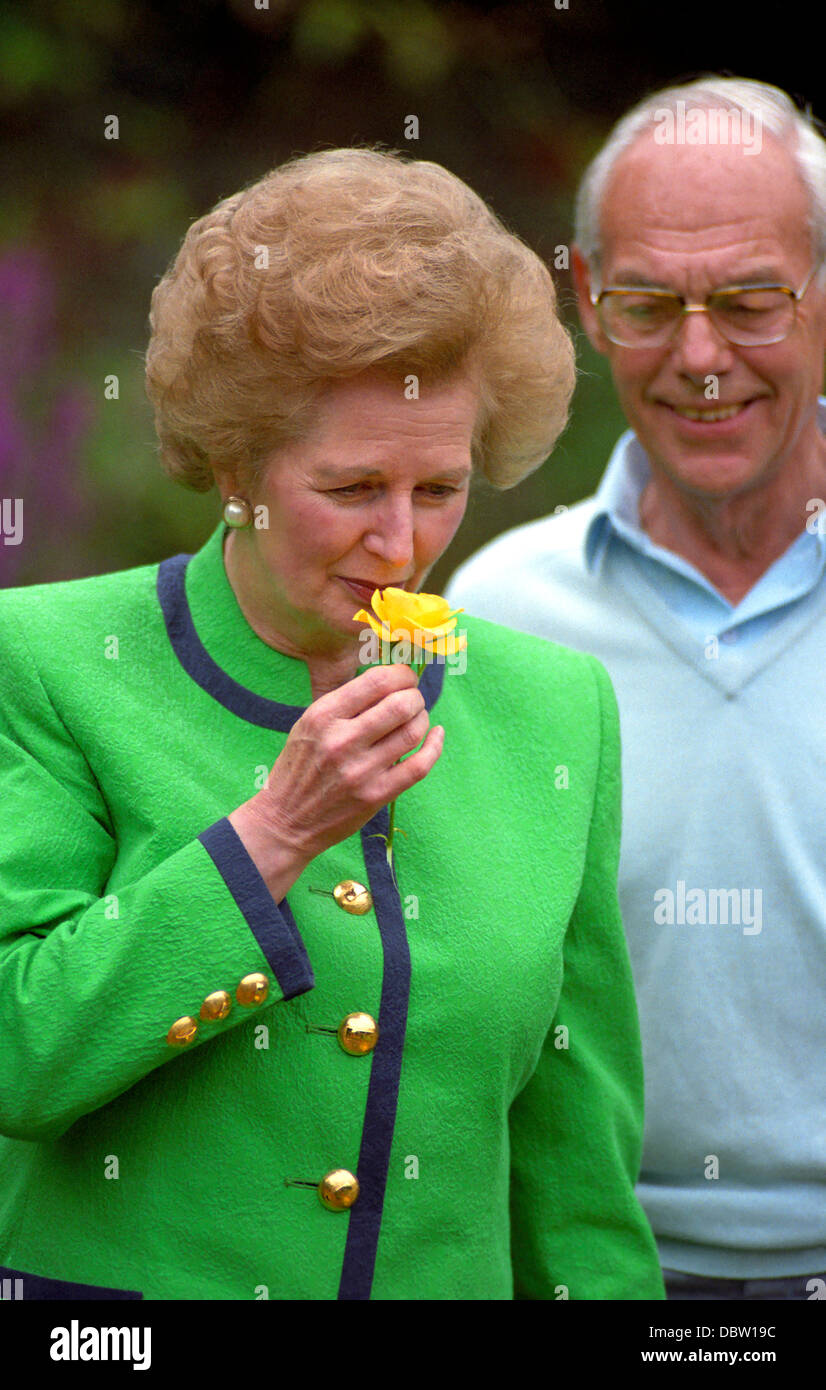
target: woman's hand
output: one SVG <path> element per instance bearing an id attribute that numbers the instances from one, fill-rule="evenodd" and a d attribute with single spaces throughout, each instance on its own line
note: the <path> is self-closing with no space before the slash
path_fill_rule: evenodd
<path id="1" fill-rule="evenodd" d="M 429 730 L 429 716 L 413 670 L 402 663 L 373 667 L 315 701 L 294 725 L 263 789 L 228 817 L 279 902 L 309 860 L 356 832 L 380 809 L 428 774 L 442 752 L 444 732 L 440 726 Z"/>

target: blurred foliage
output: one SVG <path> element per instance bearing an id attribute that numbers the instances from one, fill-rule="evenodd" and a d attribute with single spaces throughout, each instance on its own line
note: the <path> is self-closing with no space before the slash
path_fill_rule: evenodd
<path id="1" fill-rule="evenodd" d="M 0 583 L 27 583 L 125 567 L 198 547 L 219 516 L 217 493 L 197 496 L 171 484 L 160 470 L 142 372 L 150 294 L 194 217 L 294 153 L 341 145 L 377 143 L 444 164 L 471 185 L 551 265 L 555 246 L 569 241 L 575 182 L 618 114 L 645 91 L 709 65 L 724 68 L 744 60 L 743 34 L 736 30 L 730 50 L 709 44 L 710 33 L 720 39 L 720 6 L 697 7 L 674 62 L 667 32 L 650 21 L 654 9 L 627 0 L 621 8 L 588 0 L 474 4 L 425 0 L 214 0 L 5 0 L 0 17 L 0 142 L 4 195 L 0 219 L 0 496 L 24 498 L 26 539 L 20 547 L 0 546 Z M 581 372 L 571 423 L 549 462 L 521 487 L 503 494 L 478 486 L 464 528 L 432 578 L 439 587 L 456 564 L 491 535 L 591 492 L 623 423 L 605 369 L 577 328 L 568 273 L 555 272 L 564 315 L 577 336 Z M 768 52 L 749 74 L 777 82 L 776 53 Z M 404 141 L 405 117 L 419 117 L 419 141 Z M 106 399 L 104 381 L 117 375 L 118 399 Z M 118 117 L 118 139 L 105 139 L 106 121 Z"/>

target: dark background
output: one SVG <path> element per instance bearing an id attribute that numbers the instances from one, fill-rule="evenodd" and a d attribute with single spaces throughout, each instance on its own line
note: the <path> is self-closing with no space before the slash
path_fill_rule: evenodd
<path id="1" fill-rule="evenodd" d="M 710 71 L 769 80 L 823 116 L 820 12 L 816 7 L 621 3 L 463 4 L 413 0 L 270 0 L 266 11 L 247 0 L 9 0 L 0 7 L 0 146 L 0 497 L 24 499 L 24 543 L 0 546 L 0 585 L 93 575 L 197 549 L 219 519 L 218 493 L 195 494 L 169 482 L 160 469 L 142 371 L 150 294 L 193 219 L 285 158 L 325 147 L 375 142 L 444 164 L 472 186 L 552 267 L 555 247 L 571 240 L 573 196 L 579 176 L 619 114 L 649 90 Z M 591 351 L 577 324 L 569 274 L 554 270 L 564 317 L 575 331 L 580 375 L 571 422 L 550 460 L 532 478 L 505 494 L 477 486 L 462 531 L 428 582 L 438 592 L 457 564 L 493 534 L 591 493 L 623 424 L 603 361 Z M 405 116 L 419 117 L 419 141 L 404 140 Z M 104 399 L 104 377 L 119 377 L 119 399 Z M 105 117 L 119 118 L 119 140 L 104 139 Z"/>

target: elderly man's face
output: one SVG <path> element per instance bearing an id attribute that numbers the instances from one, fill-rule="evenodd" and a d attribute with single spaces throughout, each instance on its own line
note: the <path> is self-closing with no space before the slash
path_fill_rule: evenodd
<path id="1" fill-rule="evenodd" d="M 455 533 L 465 512 L 471 470 L 471 439 L 478 408 L 478 390 L 467 377 L 421 389 L 419 400 L 407 400 L 402 383 L 371 374 L 365 375 L 333 386 L 323 401 L 317 427 L 308 439 L 280 449 L 269 463 L 253 500 L 269 507 L 269 528 L 241 533 L 254 547 L 253 565 L 258 607 L 271 614 L 274 632 L 298 651 L 331 651 L 363 630 L 352 614 L 369 604 L 374 589 L 392 586 L 417 591 Z"/>
<path id="2" fill-rule="evenodd" d="M 664 348 L 619 347 L 606 339 L 587 297 L 587 276 L 580 264 L 578 278 L 582 318 L 593 344 L 610 358 L 615 385 L 626 416 L 653 463 L 684 491 L 709 498 L 729 497 L 759 486 L 790 463 L 800 462 L 816 443 L 815 406 L 822 382 L 826 324 L 823 292 L 812 283 L 797 308 L 797 323 L 786 340 L 763 347 L 732 346 L 718 333 L 706 314 L 685 314 L 675 337 Z M 813 265 L 809 227 L 810 201 L 786 148 L 764 134 L 762 151 L 746 155 L 742 147 L 657 145 L 650 132 L 640 137 L 618 161 L 607 186 L 602 213 L 603 253 L 598 287 L 644 284 L 673 291 L 698 304 L 715 290 L 742 283 L 771 282 L 800 289 Z M 733 407 L 730 418 L 711 420 L 710 413 Z"/>

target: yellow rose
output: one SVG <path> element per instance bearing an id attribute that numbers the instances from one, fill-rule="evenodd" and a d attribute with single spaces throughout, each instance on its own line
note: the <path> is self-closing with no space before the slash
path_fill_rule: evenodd
<path id="1" fill-rule="evenodd" d="M 394 587 L 388 587 L 383 590 L 375 589 L 371 599 L 372 612 L 361 609 L 354 616 L 354 620 L 368 624 L 383 644 L 409 643 L 408 651 L 415 647 L 419 653 L 414 659 L 414 672 L 420 678 L 429 655 L 450 656 L 467 648 L 465 635 L 452 636 L 456 623 L 456 615 L 465 609 L 451 610 L 445 599 L 433 594 L 413 593 Z M 389 809 L 388 834 L 378 836 L 385 840 L 387 862 L 395 879 L 393 864 L 393 849 L 396 830 L 395 819 L 397 800 L 393 799 Z"/>
<path id="2" fill-rule="evenodd" d="M 456 615 L 465 609 L 451 610 L 446 600 L 436 595 L 410 592 L 389 586 L 383 590 L 375 589 L 371 602 L 372 613 L 363 609 L 354 614 L 354 620 L 368 623 L 379 638 L 387 642 L 396 642 L 406 639 L 423 652 L 445 656 L 466 649 L 465 635 L 450 636 L 456 625 Z"/>

